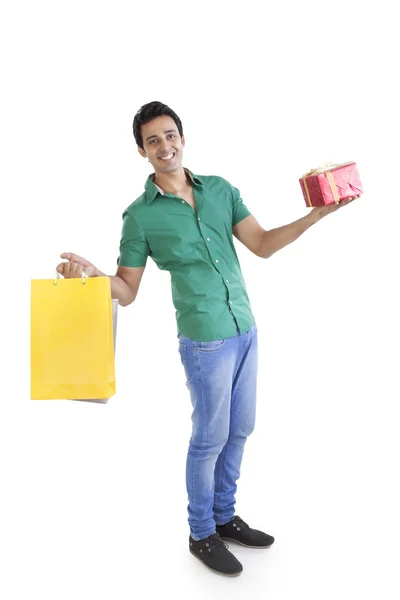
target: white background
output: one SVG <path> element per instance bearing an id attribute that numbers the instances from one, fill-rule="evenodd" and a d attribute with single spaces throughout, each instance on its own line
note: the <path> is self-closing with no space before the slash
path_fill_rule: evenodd
<path id="1" fill-rule="evenodd" d="M 1 472 L 0 596 L 6 600 L 181 598 L 249 597 L 276 600 L 399 599 L 398 571 L 400 530 L 398 477 L 399 441 L 398 192 L 398 30 L 394 2 L 364 3 L 351 1 L 286 3 L 236 2 L 80 2 L 4 2 L 0 15 L 1 73 L 1 209 L 2 341 L 0 431 Z M 61 251 L 76 251 L 108 274 L 115 274 L 123 210 L 140 195 L 151 166 L 137 154 L 131 127 L 136 110 L 153 99 L 169 104 L 182 119 L 186 141 L 184 164 L 197 174 L 220 174 L 240 189 L 244 202 L 266 230 L 283 225 L 307 214 L 298 179 L 305 171 L 329 161 L 357 160 L 365 195 L 312 227 L 302 237 L 267 260 L 259 259 L 235 241 L 259 333 L 258 425 L 247 443 L 237 497 L 237 513 L 249 523 L 274 535 L 277 542 L 267 552 L 229 545 L 245 567 L 239 579 L 215 575 L 189 554 L 184 471 L 191 426 L 191 408 L 179 354 L 169 277 L 149 259 L 136 303 L 119 311 L 117 346 L 117 394 L 106 405 L 67 401 L 30 401 L 30 279 L 53 277 Z"/>

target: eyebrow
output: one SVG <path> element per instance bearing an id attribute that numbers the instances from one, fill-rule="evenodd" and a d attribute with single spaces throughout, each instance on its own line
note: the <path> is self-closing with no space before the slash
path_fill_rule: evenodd
<path id="1" fill-rule="evenodd" d="M 165 134 L 170 133 L 176 133 L 176 130 L 175 129 L 172 129 L 164 131 Z M 151 138 L 155 138 L 159 136 L 156 135 L 152 135 L 146 138 L 146 142 L 150 140 Z"/>

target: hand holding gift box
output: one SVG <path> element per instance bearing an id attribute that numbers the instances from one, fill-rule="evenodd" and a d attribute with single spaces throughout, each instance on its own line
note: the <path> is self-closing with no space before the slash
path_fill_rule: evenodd
<path id="1" fill-rule="evenodd" d="M 312 207 L 321 207 L 331 205 L 337 205 L 344 200 L 350 201 L 359 197 L 363 190 L 363 188 L 355 161 L 341 164 L 326 165 L 323 167 L 311 170 L 299 179 L 305 201 L 307 206 Z"/>

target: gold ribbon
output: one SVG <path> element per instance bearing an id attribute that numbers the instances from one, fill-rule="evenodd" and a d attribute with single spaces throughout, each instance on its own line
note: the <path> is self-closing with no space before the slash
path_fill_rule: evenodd
<path id="1" fill-rule="evenodd" d="M 326 163 L 321 167 L 320 167 L 312 169 L 308 172 L 302 176 L 303 179 L 311 175 L 320 174 L 325 172 L 329 170 L 340 166 L 344 166 L 346 164 L 350 164 L 348 163 L 339 164 L 337 163 Z"/>
<path id="2" fill-rule="evenodd" d="M 354 161 L 349 162 L 340 164 L 332 163 L 327 163 L 322 167 L 316 168 L 311 170 L 307 173 L 303 175 L 301 179 L 303 180 L 304 186 L 306 193 L 308 206 L 312 207 L 310 196 L 307 183 L 306 178 L 310 176 L 325 173 L 331 188 L 335 203 L 339 203 L 340 200 L 336 184 L 333 177 L 332 173 L 330 172 L 333 168 L 345 166 L 354 163 Z"/>

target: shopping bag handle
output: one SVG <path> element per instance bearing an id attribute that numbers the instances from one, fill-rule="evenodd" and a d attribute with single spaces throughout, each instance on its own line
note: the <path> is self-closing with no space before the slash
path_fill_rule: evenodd
<path id="1" fill-rule="evenodd" d="M 82 273 L 82 284 L 85 285 L 86 281 L 85 283 L 84 279 L 89 277 L 87 274 L 86 270 L 83 270 Z M 56 272 L 56 276 L 54 279 L 54 286 L 58 285 L 57 284 L 57 280 L 61 278 L 60 274 L 57 270 Z"/>

